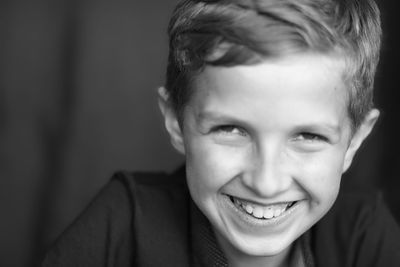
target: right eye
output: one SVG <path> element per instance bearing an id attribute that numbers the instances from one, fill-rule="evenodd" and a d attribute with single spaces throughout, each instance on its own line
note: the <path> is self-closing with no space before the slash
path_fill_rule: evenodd
<path id="1" fill-rule="evenodd" d="M 234 125 L 221 125 L 214 127 L 212 130 L 212 132 L 214 132 L 218 134 L 227 135 L 232 135 L 245 136 L 247 135 L 246 131 L 242 128 Z"/>

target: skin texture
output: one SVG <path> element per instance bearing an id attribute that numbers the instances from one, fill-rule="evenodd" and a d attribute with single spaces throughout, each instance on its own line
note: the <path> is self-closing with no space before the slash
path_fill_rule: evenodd
<path id="1" fill-rule="evenodd" d="M 350 165 L 355 153 L 372 128 L 379 115 L 378 110 L 371 110 L 358 130 L 352 135 L 347 110 L 347 91 L 342 79 L 343 61 L 331 57 L 315 54 L 290 55 L 275 61 L 265 61 L 256 65 L 228 67 L 216 67 L 208 66 L 196 78 L 193 85 L 194 92 L 184 111 L 184 117 L 181 129 L 168 100 L 168 96 L 164 88 L 160 88 L 160 105 L 173 146 L 186 157 L 187 179 L 190 192 L 194 201 L 212 224 L 218 241 L 231 266 L 283 266 L 288 264 L 291 247 L 295 240 L 317 222 L 330 209 L 337 197 L 342 174 Z M 255 206 L 264 207 L 273 204 L 297 202 L 294 206 L 275 219 L 256 219 L 231 203 L 235 198 Z"/>

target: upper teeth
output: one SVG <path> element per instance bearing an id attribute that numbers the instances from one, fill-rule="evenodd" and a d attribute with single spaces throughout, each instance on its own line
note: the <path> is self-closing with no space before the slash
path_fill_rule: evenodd
<path id="1" fill-rule="evenodd" d="M 269 219 L 280 216 L 287 208 L 291 203 L 289 202 L 285 203 L 275 204 L 264 206 L 262 206 L 251 203 L 246 202 L 235 198 L 235 204 L 236 204 L 243 208 L 244 211 L 249 214 L 257 218 L 262 218 Z"/>

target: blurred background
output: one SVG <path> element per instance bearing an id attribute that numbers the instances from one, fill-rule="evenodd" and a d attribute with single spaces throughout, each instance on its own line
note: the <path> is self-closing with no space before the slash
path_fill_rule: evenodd
<path id="1" fill-rule="evenodd" d="M 158 111 L 156 100 L 156 88 L 163 84 L 167 53 L 167 22 L 176 0 L 148 0 L 144 1 L 126 0 L 1 0 L 0 5 L 0 266 L 36 266 L 46 249 L 60 233 L 82 210 L 116 170 L 171 171 L 182 163 L 182 158 L 171 148 Z M 400 131 L 398 125 L 400 121 L 397 66 L 399 61 L 396 1 L 380 0 L 379 4 L 383 13 L 383 23 L 385 30 L 382 58 L 376 84 L 376 102 L 383 112 L 375 132 L 367 141 L 368 146 L 364 146 L 343 181 L 354 187 L 380 187 L 385 193 L 385 197 L 396 218 L 400 221 L 400 170 L 396 167 L 400 162 Z"/>

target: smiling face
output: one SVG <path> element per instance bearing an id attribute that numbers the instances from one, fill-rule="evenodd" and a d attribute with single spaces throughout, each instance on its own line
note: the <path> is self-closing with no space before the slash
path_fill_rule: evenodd
<path id="1" fill-rule="evenodd" d="M 258 65 L 227 67 L 216 67 L 208 66 L 197 77 L 193 84 L 193 94 L 184 111 L 182 132 L 172 112 L 165 103 L 163 109 L 167 127 L 175 147 L 185 155 L 189 190 L 194 201 L 212 224 L 218 241 L 229 260 L 239 262 L 253 259 L 270 261 L 274 259 L 279 262 L 284 259 L 293 242 L 319 220 L 332 206 L 337 196 L 342 173 L 348 168 L 355 152 L 372 127 L 377 115 L 372 113 L 356 134 L 352 135 L 350 121 L 347 114 L 347 93 L 342 77 L 344 62 L 325 56 L 308 54 L 287 57 L 276 61 L 266 61 Z"/>

